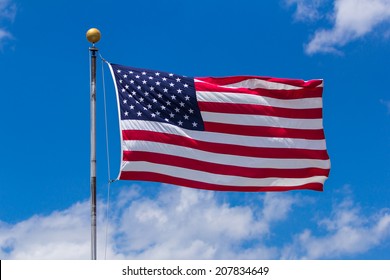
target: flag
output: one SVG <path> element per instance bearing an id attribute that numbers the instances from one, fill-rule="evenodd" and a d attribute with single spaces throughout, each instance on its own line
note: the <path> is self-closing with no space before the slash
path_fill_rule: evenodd
<path id="1" fill-rule="evenodd" d="M 322 121 L 322 102 L 323 80 L 308 81 L 254 76 L 214 77 L 193 78 L 166 72 L 135 68 L 113 64 L 109 64 L 116 90 L 119 116 L 121 139 L 121 164 L 118 180 L 153 181 L 194 188 L 223 191 L 282 191 L 304 189 L 321 191 L 330 171 L 330 160 L 327 152 Z"/>

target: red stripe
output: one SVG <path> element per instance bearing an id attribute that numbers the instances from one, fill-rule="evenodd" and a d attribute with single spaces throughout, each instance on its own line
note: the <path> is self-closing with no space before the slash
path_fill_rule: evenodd
<path id="1" fill-rule="evenodd" d="M 204 161 L 158 153 L 133 151 L 123 151 L 123 161 L 143 161 L 160 164 L 179 167 L 194 170 L 202 171 L 215 174 L 237 176 L 251 178 L 306 178 L 316 176 L 329 176 L 329 169 L 313 168 L 291 169 L 260 168 L 256 168 L 236 166 L 213 163 Z"/>
<path id="2" fill-rule="evenodd" d="M 281 186 L 249 186 L 245 187 L 229 186 L 200 182 L 166 175 L 149 172 L 142 172 L 122 171 L 119 178 L 121 180 L 133 180 L 146 181 L 159 182 L 200 189 L 220 191 L 253 192 L 257 192 L 274 191 L 276 192 L 294 190 L 308 190 L 323 191 L 323 185 L 320 183 L 310 183 L 298 186 L 289 187 Z"/>
<path id="3" fill-rule="evenodd" d="M 197 140 L 183 136 L 149 131 L 137 130 L 123 130 L 122 133 L 123 140 L 129 140 L 150 141 L 175 145 L 214 153 L 263 158 L 282 158 L 305 159 L 314 159 L 327 160 L 329 157 L 326 150 L 311 150 L 305 149 L 283 148 L 274 148 L 252 147 L 237 145 L 215 143 Z"/>
<path id="4" fill-rule="evenodd" d="M 300 109 L 282 108 L 270 106 L 247 104 L 222 103 L 216 102 L 198 102 L 199 107 L 201 111 L 214 112 L 221 113 L 238 114 L 255 115 L 259 115 L 281 117 L 285 118 L 308 119 L 322 119 L 322 108 L 308 109 Z"/>
<path id="5" fill-rule="evenodd" d="M 323 129 L 300 129 L 284 128 L 270 127 L 254 126 L 250 126 L 231 124 L 227 124 L 211 122 L 204 122 L 205 131 L 247 136 L 271 137 L 284 138 L 292 138 L 314 140 L 324 140 L 324 133 Z"/>
<path id="6" fill-rule="evenodd" d="M 244 88 L 232 88 L 220 86 L 213 84 L 198 82 L 195 81 L 195 87 L 196 91 L 222 92 L 228 92 L 240 94 L 249 94 L 278 99 L 290 99 L 313 98 L 318 98 L 322 97 L 323 88 L 321 87 L 312 88 L 296 89 L 283 90 L 269 89 L 258 88 L 254 89 Z"/>

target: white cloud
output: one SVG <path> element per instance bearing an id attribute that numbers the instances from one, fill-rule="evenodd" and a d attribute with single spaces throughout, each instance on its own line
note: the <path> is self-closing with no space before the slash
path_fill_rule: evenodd
<path id="1" fill-rule="evenodd" d="M 319 10 L 319 9 L 324 3 L 328 1 L 329 0 L 286 0 L 286 5 L 291 6 L 296 5 L 296 10 L 294 15 L 294 19 L 298 21 L 314 21 L 319 19 L 323 16 Z"/>
<path id="2" fill-rule="evenodd" d="M 382 23 L 389 23 L 390 19 L 390 0 L 335 0 L 334 9 L 332 17 L 334 22 L 332 29 L 327 29 L 317 30 L 312 39 L 306 46 L 306 53 L 311 54 L 322 52 L 328 52 L 339 53 L 339 48 L 350 42 L 362 37 L 371 32 Z"/>
<path id="3" fill-rule="evenodd" d="M 341 53 L 340 48 L 351 42 L 359 39 L 373 32 L 382 33 L 383 39 L 388 37 L 390 18 L 390 0 L 334 0 L 331 12 L 325 10 L 325 4 L 329 1 L 286 0 L 289 5 L 296 4 L 297 9 L 294 18 L 300 20 L 309 20 L 313 21 L 324 18 L 328 19 L 331 26 L 330 28 L 317 29 L 309 42 L 305 47 L 306 54 L 325 53 Z M 378 27 L 385 25 L 384 31 Z"/>
<path id="4" fill-rule="evenodd" d="M 306 229 L 302 232 L 296 235 L 293 243 L 285 247 L 283 251 L 282 258 L 294 259 L 298 258 L 313 259 L 339 258 L 343 256 L 351 256 L 366 252 L 372 248 L 380 245 L 384 240 L 388 240 L 390 236 L 390 210 L 383 209 L 372 215 L 364 215 L 359 207 L 352 201 L 348 197 L 345 200 L 333 207 L 333 211 L 329 218 L 321 219 L 318 223 L 319 228 L 325 230 L 325 234 L 315 236 L 312 230 Z"/>
<path id="5" fill-rule="evenodd" d="M 10 0 L 0 0 L 0 48 L 2 47 L 5 42 L 13 38 L 12 34 L 6 28 L 3 23 L 5 21 L 13 21 L 16 15 L 16 5 Z"/>
<path id="6" fill-rule="evenodd" d="M 233 207 L 227 204 L 217 202 L 212 192 L 194 190 L 184 188 L 160 193 L 156 199 L 142 198 L 134 202 L 126 209 L 121 217 L 119 230 L 116 234 L 116 239 L 118 243 L 117 252 L 136 258 L 151 259 L 149 258 L 168 259 L 176 258 L 185 259 L 205 259 L 236 258 L 239 253 L 241 243 L 259 239 L 268 234 L 268 225 L 256 217 L 258 209 L 253 209 L 246 206 L 237 206 Z M 271 257 L 265 250 L 262 257 Z M 256 254 L 252 251 L 246 253 L 251 255 Z"/>
<path id="7" fill-rule="evenodd" d="M 0 28 L 0 45 L 1 47 L 1 43 L 8 39 L 12 39 L 13 36 L 7 31 L 3 29 Z"/>
<path id="8" fill-rule="evenodd" d="M 380 102 L 382 104 L 387 108 L 387 113 L 390 114 L 390 102 L 389 100 L 385 100 L 381 99 Z"/>
<path id="9" fill-rule="evenodd" d="M 136 186 L 123 189 L 118 197 L 113 199 L 111 218 L 108 227 L 107 259 L 266 259 L 289 258 L 337 258 L 364 253 L 390 239 L 390 214 L 383 209 L 374 215 L 365 215 L 348 196 L 342 202 L 335 205 L 331 214 L 314 221 L 305 221 L 304 227 L 293 228 L 279 233 L 276 229 L 290 223 L 298 207 L 305 205 L 305 211 L 312 211 L 314 217 L 320 215 L 313 208 L 314 204 L 308 199 L 292 193 L 277 193 L 253 194 L 247 206 L 236 206 L 220 201 L 213 192 L 166 186 L 153 198 L 141 194 Z M 0 259 L 90 259 L 90 214 L 89 202 L 80 202 L 63 211 L 58 211 L 46 216 L 35 216 L 15 224 L 0 223 Z M 100 200 L 98 212 L 98 259 L 105 258 L 105 206 Z M 278 240 L 282 236 L 283 241 Z"/>
<path id="10" fill-rule="evenodd" d="M 7 18 L 13 20 L 15 16 L 16 12 L 16 8 L 15 4 L 13 4 L 11 0 L 0 0 L 0 17 L 3 18 Z"/>
<path id="11" fill-rule="evenodd" d="M 269 223 L 286 219 L 295 198 L 289 195 L 282 196 L 275 194 L 257 195 L 259 204 L 263 201 L 264 207 L 234 206 L 218 202 L 213 192 L 195 190 L 186 188 L 168 187 L 153 199 L 139 195 L 137 185 L 130 188 L 124 188 L 119 195 L 111 204 L 113 211 L 108 230 L 107 259 L 223 259 L 273 258 L 277 257 L 275 249 L 259 244 L 253 248 L 246 248 L 244 243 L 257 242 L 265 238 L 269 233 Z M 15 224 L 0 223 L 0 259 L 90 259 L 90 214 L 89 202 L 82 202 L 74 205 L 68 209 L 55 212 L 47 216 L 35 216 Z M 105 258 L 105 212 L 103 203 L 100 201 L 98 228 L 98 258 Z"/>
<path id="12" fill-rule="evenodd" d="M 70 208 L 63 211 L 55 212 L 48 216 L 34 216 L 29 219 L 13 225 L 1 224 L 0 229 L 0 242 L 1 246 L 0 259 L 63 259 L 86 258 L 87 234 L 88 228 L 85 223 L 88 219 L 88 203 L 77 203 Z"/>

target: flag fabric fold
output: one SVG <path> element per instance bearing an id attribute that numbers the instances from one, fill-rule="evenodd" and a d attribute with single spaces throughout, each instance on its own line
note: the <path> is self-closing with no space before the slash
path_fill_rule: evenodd
<path id="1" fill-rule="evenodd" d="M 305 189 L 321 191 L 330 171 L 330 162 L 326 147 L 322 118 L 322 102 L 323 80 L 301 80 L 251 76 L 193 78 L 166 72 L 109 64 L 116 90 L 120 125 L 122 158 L 118 179 L 125 180 L 153 181 L 194 188 L 223 191 L 281 191 Z"/>

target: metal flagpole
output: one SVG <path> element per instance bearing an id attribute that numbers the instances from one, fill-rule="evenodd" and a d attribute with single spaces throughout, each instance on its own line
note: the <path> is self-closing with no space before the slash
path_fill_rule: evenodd
<path id="1" fill-rule="evenodd" d="M 90 179 L 91 201 L 91 259 L 96 260 L 96 243 L 97 238 L 96 227 L 96 53 L 98 50 L 95 45 L 100 39 L 101 35 L 99 30 L 95 28 L 92 28 L 87 31 L 86 35 L 87 39 L 93 45 L 89 49 L 91 54 L 90 83 Z"/>

